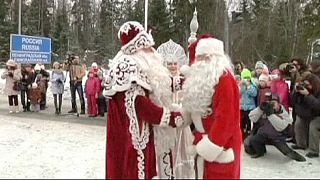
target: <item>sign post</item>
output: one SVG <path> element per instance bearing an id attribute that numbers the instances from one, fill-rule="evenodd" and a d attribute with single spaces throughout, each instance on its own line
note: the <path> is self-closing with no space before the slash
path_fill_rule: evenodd
<path id="1" fill-rule="evenodd" d="M 36 63 L 45 64 L 51 64 L 51 38 L 41 37 L 29 36 L 23 35 L 11 34 L 10 39 L 10 59 L 14 59 L 17 63 L 26 64 L 38 64 Z"/>

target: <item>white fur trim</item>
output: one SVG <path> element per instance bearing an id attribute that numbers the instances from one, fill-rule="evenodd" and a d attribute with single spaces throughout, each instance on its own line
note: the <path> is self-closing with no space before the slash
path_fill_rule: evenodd
<path id="1" fill-rule="evenodd" d="M 169 124 L 171 115 L 170 110 L 166 109 L 168 108 L 163 108 L 163 112 L 159 126 L 162 127 L 167 127 Z"/>
<path id="2" fill-rule="evenodd" d="M 190 145 L 192 146 L 188 146 L 186 150 L 187 154 L 191 156 L 195 156 L 197 154 L 196 145 Z"/>
<path id="3" fill-rule="evenodd" d="M 176 127 L 181 127 L 184 123 L 184 121 L 182 117 L 180 116 L 176 116 L 178 117 L 175 117 L 174 121 L 175 119 L 175 123 Z"/>
<path id="4" fill-rule="evenodd" d="M 191 112 L 191 118 L 194 124 L 197 131 L 201 133 L 205 133 L 205 130 L 202 123 L 202 117 L 200 113 L 193 112 L 192 114 Z"/>
<path id="5" fill-rule="evenodd" d="M 121 50 L 126 54 L 132 54 L 136 52 L 138 50 L 145 48 L 151 47 L 155 44 L 152 35 L 148 33 L 145 31 L 141 31 L 131 40 L 128 43 L 121 47 Z"/>
<path id="6" fill-rule="evenodd" d="M 229 148 L 229 149 L 222 151 L 222 152 L 217 158 L 215 161 L 219 163 L 230 163 L 234 161 L 235 159 L 235 157 L 234 152 L 232 148 Z"/>
<path id="7" fill-rule="evenodd" d="M 118 32 L 118 37 L 120 40 L 121 34 L 128 34 L 131 29 L 131 25 L 133 25 L 135 28 L 136 31 L 137 29 L 141 31 L 145 30 L 144 29 L 144 28 L 139 22 L 135 21 L 129 21 L 125 23 L 120 27 L 120 28 Z"/>
<path id="8" fill-rule="evenodd" d="M 206 39 L 201 39 L 198 43 L 196 47 L 196 51 L 195 54 L 196 56 L 201 55 L 224 55 L 224 47 L 223 42 L 217 39 L 213 38 L 204 38 Z"/>
<path id="9" fill-rule="evenodd" d="M 181 74 L 182 74 L 186 76 L 188 76 L 188 74 L 190 70 L 190 66 L 186 65 L 182 65 L 180 69 Z"/>
<path id="10" fill-rule="evenodd" d="M 212 162 L 216 160 L 218 156 L 222 153 L 223 149 L 223 147 L 221 147 L 215 144 L 211 141 L 209 139 L 207 135 L 204 135 L 202 139 L 200 140 L 196 146 L 197 152 L 200 156 L 201 156 L 207 161 Z"/>
<path id="11" fill-rule="evenodd" d="M 151 89 L 149 81 L 147 77 L 146 73 L 143 72 L 142 69 L 139 64 L 137 64 L 136 60 L 131 57 L 124 55 L 123 57 L 122 55 L 108 72 L 106 80 L 104 85 L 105 89 L 104 94 L 106 96 L 111 96 L 117 93 L 118 92 L 126 91 L 126 90 L 130 89 L 133 83 L 134 82 L 139 85 L 148 90 L 151 91 Z"/>

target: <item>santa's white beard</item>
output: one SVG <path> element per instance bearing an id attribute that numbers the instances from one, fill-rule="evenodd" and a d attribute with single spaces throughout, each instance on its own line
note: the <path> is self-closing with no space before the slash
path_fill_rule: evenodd
<path id="1" fill-rule="evenodd" d="M 220 77 L 226 72 L 228 71 L 232 72 L 232 66 L 230 61 L 228 57 L 224 56 L 212 56 L 210 60 L 203 61 L 199 61 L 194 64 L 190 67 L 189 71 L 183 86 L 183 98 L 182 103 L 183 109 L 190 112 L 194 112 L 199 113 L 203 116 L 211 112 L 212 111 L 211 106 L 212 102 L 212 98 L 215 92 L 214 88 L 219 82 Z"/>
<path id="2" fill-rule="evenodd" d="M 137 61 L 140 65 L 143 71 L 146 72 L 149 80 L 152 91 L 150 95 L 150 97 L 154 103 L 155 103 L 161 106 L 170 107 L 172 103 L 171 81 L 170 77 L 170 73 L 167 68 L 163 66 L 161 57 L 155 50 L 154 53 L 147 53 L 141 50 L 134 54 L 138 56 L 139 57 Z"/>

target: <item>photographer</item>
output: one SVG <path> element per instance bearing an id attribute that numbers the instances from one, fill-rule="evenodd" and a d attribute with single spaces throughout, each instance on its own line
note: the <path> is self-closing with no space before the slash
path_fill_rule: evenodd
<path id="1" fill-rule="evenodd" d="M 282 153 L 292 159 L 298 161 L 305 161 L 305 158 L 293 150 L 289 148 L 289 147 L 286 143 L 287 129 L 292 122 L 292 119 L 285 109 L 279 102 L 279 98 L 276 94 L 272 94 L 269 100 L 263 103 L 257 108 L 250 112 L 249 117 L 251 121 L 255 123 L 259 123 L 259 126 L 255 135 L 249 136 L 246 142 L 245 148 L 246 152 L 252 155 L 252 158 L 257 158 L 263 156 L 266 152 L 266 144 L 270 144 L 274 146 Z"/>
<path id="2" fill-rule="evenodd" d="M 23 107 L 23 111 L 26 112 L 26 111 L 30 111 L 30 104 L 31 106 L 29 99 L 28 89 L 30 89 L 33 82 L 34 76 L 34 74 L 33 69 L 31 64 L 27 64 L 22 66 L 21 71 L 22 78 L 21 79 L 21 103 Z"/>
<path id="3" fill-rule="evenodd" d="M 295 86 L 293 93 L 291 96 L 291 101 L 294 106 L 296 113 L 296 121 L 294 125 L 294 130 L 296 141 L 296 145 L 293 145 L 292 148 L 297 149 L 306 149 L 308 146 L 308 139 L 309 125 L 311 121 L 320 115 L 320 107 L 319 103 L 320 97 L 320 80 L 317 76 L 313 74 L 308 74 L 302 81 L 302 82 Z"/>
<path id="4" fill-rule="evenodd" d="M 71 98 L 72 108 L 68 113 L 77 113 L 76 98 L 76 90 L 78 93 L 81 105 L 81 110 L 80 114 L 85 114 L 85 104 L 83 91 L 82 80 L 85 75 L 85 70 L 81 64 L 80 65 L 80 60 L 79 56 L 74 56 L 73 58 L 69 59 L 68 60 L 69 64 L 71 59 L 72 61 L 72 63 L 67 65 L 67 71 L 69 71 L 70 83 Z"/>

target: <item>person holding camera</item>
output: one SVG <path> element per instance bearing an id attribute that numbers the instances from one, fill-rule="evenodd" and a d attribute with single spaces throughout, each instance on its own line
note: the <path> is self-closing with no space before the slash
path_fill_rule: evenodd
<path id="1" fill-rule="evenodd" d="M 292 104 L 293 104 L 296 111 L 296 120 L 294 128 L 295 135 L 296 141 L 296 145 L 291 146 L 295 149 L 306 149 L 308 146 L 308 139 L 311 137 L 308 137 L 309 127 L 312 128 L 310 123 L 315 118 L 320 116 L 320 107 L 319 103 L 320 99 L 320 80 L 317 76 L 313 74 L 309 74 L 297 85 L 296 85 L 293 93 L 291 97 Z"/>
<path id="2" fill-rule="evenodd" d="M 258 107 L 250 112 L 249 117 L 251 121 L 255 123 L 259 123 L 259 125 L 256 133 L 248 137 L 245 147 L 246 152 L 250 154 L 252 158 L 257 158 L 263 156 L 266 152 L 266 144 L 270 144 L 276 147 L 280 152 L 294 160 L 299 161 L 306 161 L 306 159 L 302 156 L 290 148 L 286 143 L 287 131 L 293 120 L 285 109 L 280 103 L 280 99 L 276 94 L 272 94 L 269 101 L 264 102 Z"/>
<path id="3" fill-rule="evenodd" d="M 1 78 L 6 80 L 5 88 L 4 90 L 7 95 L 8 95 L 9 105 L 9 113 L 18 112 L 19 112 L 18 102 L 18 98 L 19 90 L 17 86 L 17 82 L 20 81 L 21 77 L 21 73 L 20 68 L 19 70 L 17 64 L 13 59 L 12 61 L 11 59 L 7 61 L 5 70 L 1 76 Z"/>
<path id="4" fill-rule="evenodd" d="M 61 114 L 62 98 L 62 96 L 64 92 L 64 87 L 65 77 L 63 71 L 59 62 L 54 62 L 53 64 L 53 68 L 51 78 L 50 80 L 52 84 L 51 85 L 51 89 L 54 99 L 55 111 L 56 109 L 55 114 L 57 115 Z M 59 106 L 58 103 L 58 97 L 59 99 Z"/>
<path id="5" fill-rule="evenodd" d="M 241 98 L 240 106 L 241 118 L 241 125 L 243 134 L 243 138 L 246 138 L 251 132 L 251 122 L 248 115 L 249 115 L 250 111 L 256 108 L 256 104 L 255 99 L 257 95 L 258 91 L 256 85 L 254 85 L 251 81 L 251 71 L 246 68 L 242 70 L 241 75 L 241 80 L 239 83 Z"/>
<path id="6" fill-rule="evenodd" d="M 70 79 L 70 85 L 71 97 L 72 109 L 67 113 L 77 113 L 76 98 L 76 90 L 78 93 L 81 105 L 81 110 L 80 114 L 85 114 L 85 105 L 83 88 L 82 84 L 82 80 L 86 73 L 84 68 L 83 67 L 80 63 L 80 59 L 79 56 L 74 56 L 72 62 L 72 64 L 69 64 L 68 68 Z"/>

